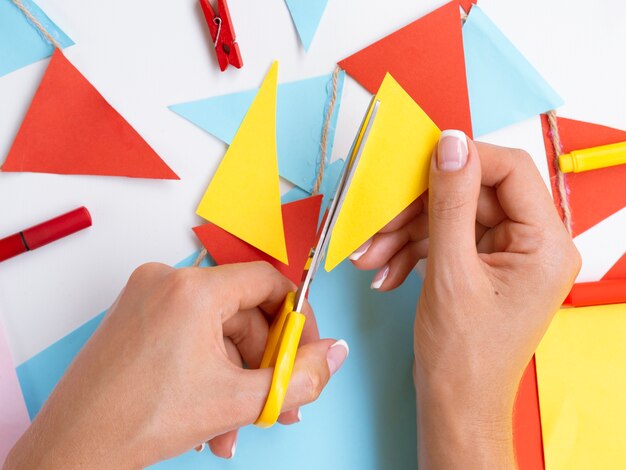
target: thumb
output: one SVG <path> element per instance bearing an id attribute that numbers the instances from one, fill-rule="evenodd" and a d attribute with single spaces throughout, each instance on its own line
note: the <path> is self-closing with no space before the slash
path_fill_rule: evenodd
<path id="1" fill-rule="evenodd" d="M 435 150 L 431 164 L 429 184 L 429 254 L 430 264 L 449 266 L 466 260 L 470 254 L 476 253 L 475 223 L 481 180 L 480 160 L 473 144 L 460 130 L 446 130 L 441 134 L 437 149 Z"/>
<path id="2" fill-rule="evenodd" d="M 320 395 L 332 375 L 339 370 L 349 353 L 349 347 L 344 340 L 323 339 L 301 346 L 298 350 L 282 411 L 289 411 L 315 401 Z M 248 423 L 256 420 L 264 406 L 272 379 L 273 368 L 248 370 L 245 375 L 248 401 L 247 399 L 247 407 L 252 414 L 248 418 Z"/>

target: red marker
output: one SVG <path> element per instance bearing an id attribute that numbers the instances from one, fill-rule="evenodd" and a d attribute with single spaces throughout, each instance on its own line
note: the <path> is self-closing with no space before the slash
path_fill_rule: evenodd
<path id="1" fill-rule="evenodd" d="M 563 303 L 564 306 L 570 306 L 577 307 L 621 303 L 626 303 L 626 279 L 621 280 L 606 280 L 595 282 L 583 283 L 575 284 L 570 293 Z"/>
<path id="2" fill-rule="evenodd" d="M 86 228 L 92 225 L 92 220 L 89 212 L 85 207 L 81 207 L 70 212 L 12 235 L 0 240 L 0 262 L 8 259 L 28 251 L 33 250 Z"/>

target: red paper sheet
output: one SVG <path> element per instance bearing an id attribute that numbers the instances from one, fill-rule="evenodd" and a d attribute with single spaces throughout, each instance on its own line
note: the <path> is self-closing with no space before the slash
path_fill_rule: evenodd
<path id="1" fill-rule="evenodd" d="M 624 185 L 626 181 L 626 164 L 613 167 L 578 173 L 571 173 L 565 174 L 565 181 L 569 191 L 569 199 L 573 220 L 573 237 L 577 236 L 626 206 L 626 191 Z M 560 139 L 565 153 L 576 150 L 626 141 L 626 132 L 603 126 L 559 117 L 558 122 Z M 549 132 L 549 124 L 546 116 L 542 114 L 542 124 L 544 136 L 544 140 L 555 204 L 561 213 L 555 182 L 554 152 Z"/>
<path id="2" fill-rule="evenodd" d="M 389 72 L 396 80 L 435 122 L 440 129 L 461 129 L 471 137 L 472 133 L 466 75 L 459 5 L 456 1 L 451 2 L 338 63 L 343 69 L 373 94 L 377 91 L 386 73 Z"/>
<path id="3" fill-rule="evenodd" d="M 542 436 L 538 397 L 535 360 L 534 355 L 523 376 L 519 386 L 513 416 L 513 431 L 515 452 L 519 470 L 542 470 L 544 466 Z"/>
<path id="4" fill-rule="evenodd" d="M 468 14 L 469 14 L 471 7 L 475 4 L 477 4 L 477 0 L 458 0 L 458 2 L 461 7 Z"/>
<path id="5" fill-rule="evenodd" d="M 283 274 L 296 284 L 300 283 L 307 258 L 311 249 L 315 245 L 318 220 L 322 197 L 318 195 L 282 205 L 282 214 L 289 262 L 288 266 L 275 259 L 213 224 L 208 223 L 193 229 L 197 236 L 216 262 L 218 264 L 225 264 L 263 260 L 269 262 Z"/>
<path id="6" fill-rule="evenodd" d="M 55 51 L 2 169 L 7 172 L 26 172 L 118 176 L 165 179 L 179 179 L 177 175 L 165 164 L 155 152 L 118 112 L 112 108 L 93 86 L 65 57 L 59 50 Z"/>

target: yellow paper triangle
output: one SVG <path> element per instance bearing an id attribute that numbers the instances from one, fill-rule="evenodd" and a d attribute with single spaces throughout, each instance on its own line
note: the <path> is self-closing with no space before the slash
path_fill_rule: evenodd
<path id="1" fill-rule="evenodd" d="M 330 271 L 388 223 L 427 189 L 431 154 L 439 139 L 440 131 L 427 115 L 391 76 L 387 74 L 375 98 L 380 104 L 351 183 L 332 232 L 325 264 L 326 270 Z"/>
<path id="2" fill-rule="evenodd" d="M 197 209 L 197 214 L 287 265 L 288 261 L 282 218 L 277 157 L 276 128 L 276 110 L 278 63 L 274 62 L 236 134 L 202 199 Z"/>

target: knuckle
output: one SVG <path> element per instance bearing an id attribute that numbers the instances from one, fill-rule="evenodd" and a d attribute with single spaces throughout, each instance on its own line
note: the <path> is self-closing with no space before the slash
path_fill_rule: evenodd
<path id="1" fill-rule="evenodd" d="M 434 219 L 444 221 L 456 220 L 463 213 L 463 209 L 470 203 L 467 197 L 462 191 L 449 191 L 442 197 L 432 198 L 430 202 L 430 216 Z"/>
<path id="2" fill-rule="evenodd" d="M 318 399 L 321 394 L 323 388 L 324 382 L 322 377 L 317 370 L 307 369 L 305 386 L 306 392 L 305 394 L 307 402 L 312 402 Z"/>
<path id="3" fill-rule="evenodd" d="M 134 270 L 129 278 L 128 284 L 142 284 L 151 279 L 156 275 L 161 273 L 169 267 L 163 264 L 155 262 L 150 262 L 141 265 Z"/>
<path id="4" fill-rule="evenodd" d="M 195 270 L 188 268 L 175 269 L 168 275 L 166 283 L 166 289 L 168 296 L 173 296 L 177 298 L 181 296 L 192 296 L 196 288 L 197 277 Z"/>
<path id="5" fill-rule="evenodd" d="M 533 160 L 530 154 L 526 151 L 522 149 L 516 148 L 509 149 L 511 158 L 519 165 L 525 165 L 534 164 Z"/>

